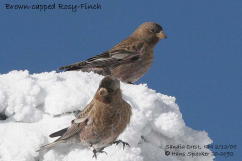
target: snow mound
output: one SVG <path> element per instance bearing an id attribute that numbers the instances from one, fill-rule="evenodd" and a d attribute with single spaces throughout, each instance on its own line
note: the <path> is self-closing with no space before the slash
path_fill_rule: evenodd
<path id="1" fill-rule="evenodd" d="M 74 116 L 71 111 L 83 109 L 87 105 L 94 95 L 102 77 L 94 73 L 74 72 L 62 72 L 64 73 L 49 72 L 37 74 L 31 74 L 27 71 L 13 71 L 9 73 L 0 75 L 0 113 L 5 113 L 9 118 L 4 121 L 0 121 L 0 161 L 86 161 L 93 160 L 91 150 L 74 144 L 62 145 L 56 147 L 48 151 L 36 152 L 40 146 L 54 140 L 47 136 L 53 132 L 69 125 Z M 123 149 L 121 145 L 117 146 L 113 145 L 104 149 L 108 154 L 99 154 L 97 160 L 108 161 L 208 161 L 212 161 L 214 157 L 209 150 L 203 147 L 212 143 L 206 132 L 194 130 L 186 126 L 183 120 L 178 106 L 175 102 L 175 98 L 158 93 L 148 88 L 145 84 L 133 85 L 122 83 L 121 88 L 123 92 L 123 97 L 132 107 L 133 113 L 130 124 L 119 138 L 129 143 L 132 147 Z M 190 152 L 201 153 L 209 153 L 209 156 L 194 156 L 182 155 Z M 178 148 L 179 145 L 183 146 L 194 145 L 202 147 L 199 149 Z M 177 147 L 172 149 L 167 148 L 169 145 Z M 140 139 L 142 135 L 145 139 Z"/>

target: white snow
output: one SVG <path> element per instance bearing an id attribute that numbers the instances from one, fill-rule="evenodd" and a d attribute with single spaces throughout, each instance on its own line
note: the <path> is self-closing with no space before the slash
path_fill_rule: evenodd
<path id="1" fill-rule="evenodd" d="M 49 134 L 65 127 L 69 125 L 74 116 L 73 114 L 68 112 L 84 108 L 94 95 L 102 77 L 94 73 L 74 72 L 62 72 L 64 73 L 49 72 L 37 74 L 31 74 L 27 71 L 12 71 L 12 72 L 0 75 L 0 113 L 5 113 L 9 118 L 4 121 L 0 121 L 0 161 L 83 161 L 96 160 L 92 158 L 92 151 L 77 144 L 73 144 L 59 145 L 48 151 L 36 152 L 41 145 L 48 143 L 54 140 L 48 137 Z M 212 161 L 214 157 L 208 149 L 202 147 L 213 142 L 204 131 L 196 131 L 186 126 L 174 97 L 166 96 L 148 88 L 146 84 L 133 85 L 122 83 L 121 88 L 123 92 L 123 97 L 132 107 L 133 113 L 130 124 L 119 138 L 129 143 L 132 147 L 123 149 L 121 145 L 116 146 L 112 145 L 104 150 L 109 154 L 99 154 L 97 160 L 108 161 Z M 177 148 L 172 150 L 166 149 L 167 144 L 176 146 L 181 145 L 200 145 L 202 149 L 181 149 Z M 186 153 L 191 152 L 208 152 L 210 156 L 189 156 L 175 155 L 174 152 L 181 153 Z M 166 156 L 164 151 L 170 151 L 173 155 Z M 144 135 L 145 141 L 140 138 Z"/>

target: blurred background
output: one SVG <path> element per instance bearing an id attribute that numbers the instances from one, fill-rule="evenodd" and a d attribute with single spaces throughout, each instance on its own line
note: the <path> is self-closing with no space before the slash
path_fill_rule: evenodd
<path id="1" fill-rule="evenodd" d="M 38 0 L 34 1 L 26 0 L 0 0 L 0 73 L 3 74 L 13 70 L 29 70 L 31 74 L 56 70 L 61 66 L 83 60 L 107 50 L 133 32 L 136 27 L 145 21 L 153 21 L 162 25 L 168 38 L 159 42 L 155 49 L 155 59 L 152 67 L 149 71 L 138 83 L 147 83 L 149 87 L 161 93 L 176 97 L 179 106 L 186 124 L 194 129 L 207 131 L 214 144 L 236 144 L 238 149 L 234 151 L 234 156 L 227 158 L 218 155 L 216 161 L 237 161 L 241 159 L 242 131 L 242 9 L 242 1 L 238 0 L 202 0 L 198 1 L 190 0 L 182 1 L 178 0 L 164 1 L 150 0 L 116 1 L 110 0 L 88 1 L 75 0 L 61 1 Z M 54 4 L 52 3 L 73 4 L 87 3 L 92 4 L 99 3 L 103 8 L 99 10 L 79 10 L 75 12 L 60 9 L 43 11 L 35 10 L 22 10 L 6 9 L 4 4 Z"/>

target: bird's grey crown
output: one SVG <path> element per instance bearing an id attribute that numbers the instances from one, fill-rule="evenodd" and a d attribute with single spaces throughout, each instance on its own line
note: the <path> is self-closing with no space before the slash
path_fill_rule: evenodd
<path id="1" fill-rule="evenodd" d="M 115 78 L 112 76 L 105 76 L 100 83 L 99 88 L 105 88 L 115 90 L 120 88 L 120 81 Z"/>
<path id="2" fill-rule="evenodd" d="M 142 24 L 141 27 L 143 27 L 143 26 L 149 30 L 155 33 L 160 33 L 158 32 L 163 31 L 162 25 L 161 27 L 159 24 L 152 22 L 146 22 Z"/>

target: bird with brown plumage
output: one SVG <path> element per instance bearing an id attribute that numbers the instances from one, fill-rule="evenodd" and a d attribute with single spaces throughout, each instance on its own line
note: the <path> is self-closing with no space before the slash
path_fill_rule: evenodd
<path id="1" fill-rule="evenodd" d="M 163 28 L 159 24 L 152 22 L 145 22 L 138 27 L 128 38 L 122 41 L 116 45 L 111 49 L 105 52 L 81 62 L 80 62 L 66 66 L 61 67 L 58 69 L 66 71 L 79 70 L 86 72 L 92 71 L 99 74 L 106 76 L 107 75 L 111 75 L 124 82 L 128 83 L 132 83 L 140 79 L 150 67 L 152 63 L 153 59 L 153 50 L 155 46 L 159 41 L 159 40 L 167 37 L 163 31 Z"/>
<path id="2" fill-rule="evenodd" d="M 117 144 L 122 143 L 123 147 L 129 144 L 121 140 L 117 140 L 118 136 L 123 132 L 129 123 L 132 112 L 131 111 L 131 107 L 122 97 L 122 93 L 120 87 L 120 81 L 115 78 L 111 76 L 105 76 L 102 80 L 93 99 L 86 107 L 83 111 L 81 111 L 77 118 L 73 120 L 70 127 L 65 128 L 50 135 L 50 137 L 54 137 L 61 136 L 52 143 L 43 146 L 39 149 L 41 150 L 52 147 L 59 143 L 72 142 L 77 142 L 92 148 L 94 153 L 93 157 L 97 157 L 96 153 L 102 153 L 104 148 L 113 144 Z"/>

